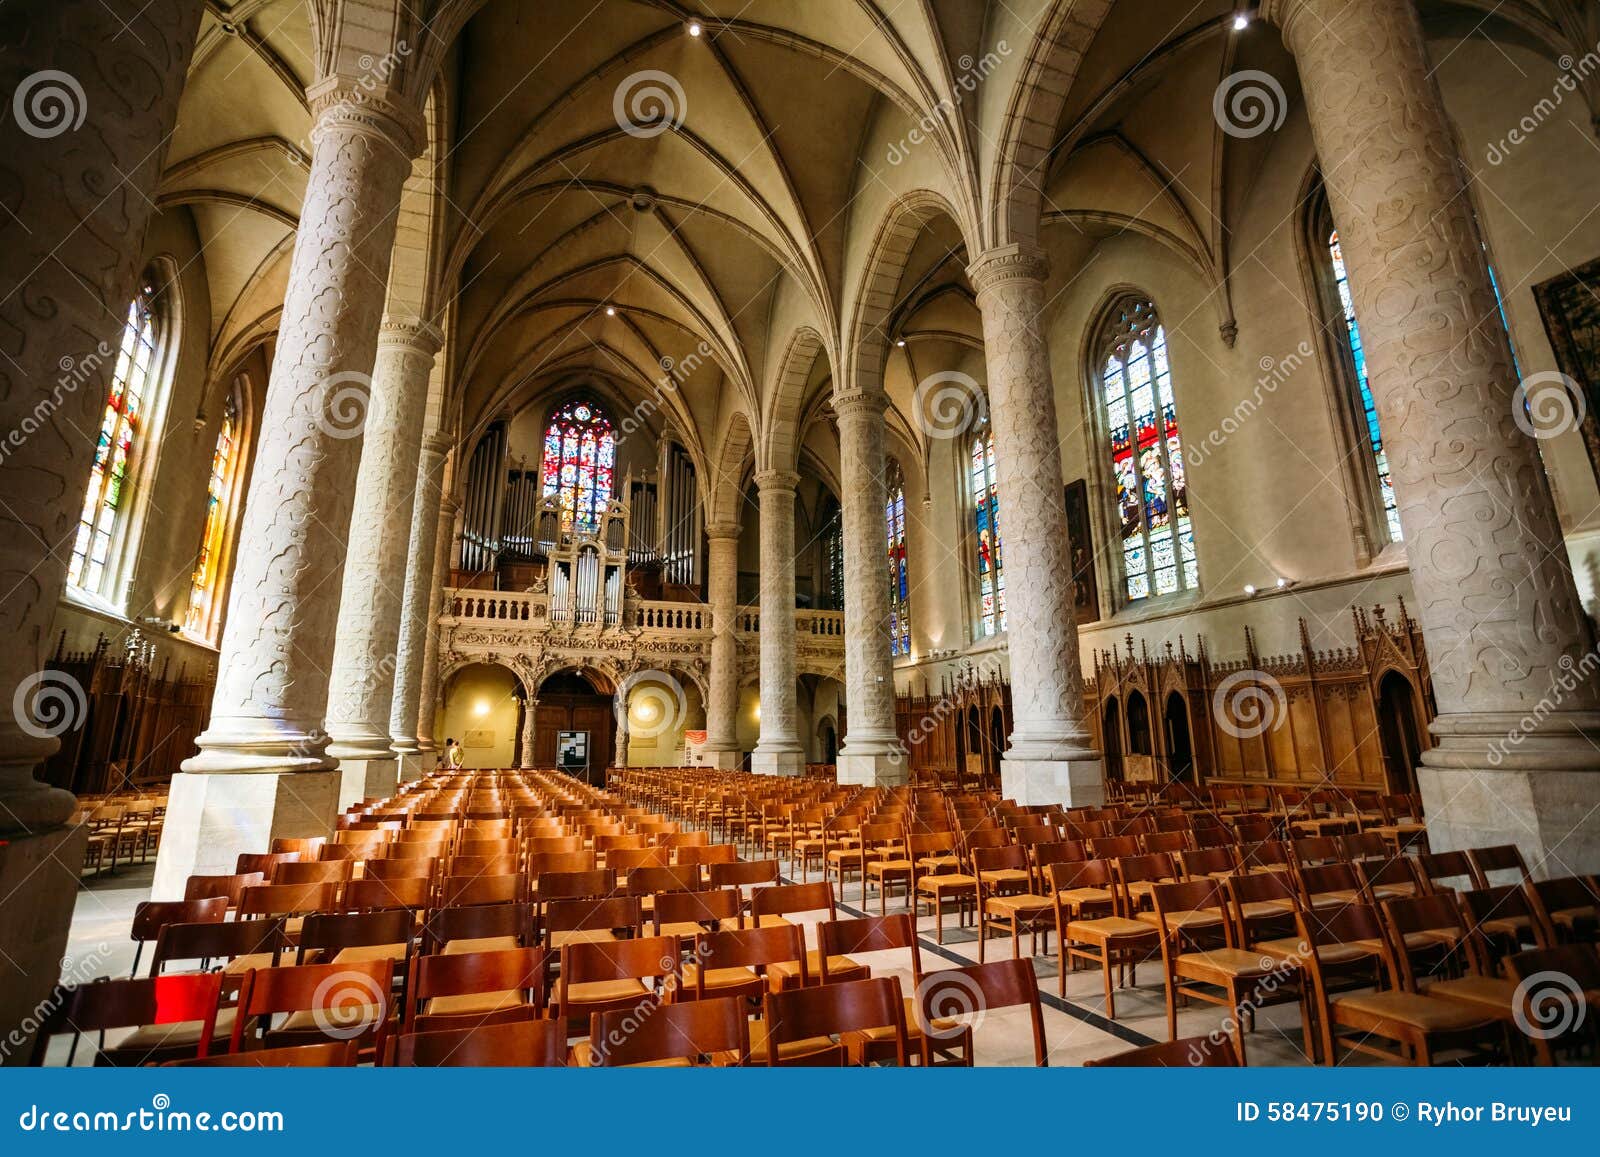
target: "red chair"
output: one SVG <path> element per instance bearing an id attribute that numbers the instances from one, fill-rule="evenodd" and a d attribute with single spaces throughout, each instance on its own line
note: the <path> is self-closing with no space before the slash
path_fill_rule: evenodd
<path id="1" fill-rule="evenodd" d="M 95 1065 L 127 1067 L 207 1055 L 221 1033 L 233 1027 L 219 1028 L 218 1007 L 223 976 L 216 972 L 121 980 L 102 980 L 62 989 L 59 1003 L 39 1028 L 30 1064 L 42 1066 L 52 1037 L 69 1034 L 74 1037 L 66 1064 L 73 1064 L 79 1039 L 86 1031 L 99 1034 Z M 104 1048 L 104 1032 L 124 1027 L 137 1030 L 113 1048 Z"/>

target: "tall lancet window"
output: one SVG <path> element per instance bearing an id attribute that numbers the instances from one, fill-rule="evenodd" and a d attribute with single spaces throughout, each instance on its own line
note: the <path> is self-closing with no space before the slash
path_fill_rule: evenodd
<path id="1" fill-rule="evenodd" d="M 1006 598 L 993 435 L 986 425 L 969 446 L 969 474 L 974 523 L 978 596 L 978 635 L 982 637 L 995 635 L 1006 630 Z"/>
<path id="2" fill-rule="evenodd" d="M 910 637 L 905 519 L 905 490 L 903 474 L 898 462 L 891 457 L 887 462 L 886 479 L 887 483 L 886 516 L 888 572 L 890 597 L 888 622 L 891 655 L 896 657 L 910 655 Z"/>
<path id="3" fill-rule="evenodd" d="M 165 362 L 163 346 L 167 328 L 162 322 L 153 281 L 147 280 L 128 308 L 124 330 L 115 361 L 109 398 L 103 413 L 93 464 L 69 566 L 68 581 L 71 586 L 116 602 L 123 593 L 117 589 L 118 561 L 131 529 L 132 492 L 141 457 L 155 449 L 149 418 L 163 384 L 157 379 Z"/>
<path id="4" fill-rule="evenodd" d="M 1370 382 L 1367 363 L 1337 229 L 1330 229 L 1326 235 L 1331 273 L 1344 323 L 1344 332 L 1353 367 L 1357 399 L 1361 415 L 1363 431 L 1372 455 L 1379 496 L 1390 541 L 1402 542 L 1402 533 L 1393 483 Z"/>
<path id="5" fill-rule="evenodd" d="M 1186 477 L 1165 334 L 1153 302 L 1137 296 L 1123 299 L 1109 314 L 1100 340 L 1100 388 L 1116 489 L 1126 594 L 1128 602 L 1198 588 L 1198 565 L 1186 489 Z"/>
<path id="6" fill-rule="evenodd" d="M 207 492 L 207 509 L 202 540 L 193 575 L 185 625 L 186 632 L 198 638 L 212 639 L 217 623 L 217 611 L 222 595 L 222 560 L 229 528 L 235 512 L 234 500 L 242 455 L 241 434 L 242 405 L 240 387 L 236 384 L 227 397 L 221 426 L 214 449 Z"/>
<path id="7" fill-rule="evenodd" d="M 585 400 L 575 400 L 560 407 L 553 414 L 545 435 L 542 466 L 543 494 L 559 496 L 563 531 L 583 535 L 596 535 L 607 504 L 613 496 L 616 442 L 611 420 L 597 406 Z"/>

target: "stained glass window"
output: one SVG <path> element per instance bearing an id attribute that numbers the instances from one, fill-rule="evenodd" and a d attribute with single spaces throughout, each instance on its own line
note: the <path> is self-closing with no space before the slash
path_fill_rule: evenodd
<path id="1" fill-rule="evenodd" d="M 544 495 L 558 495 L 561 503 L 562 531 L 593 536 L 598 532 L 602 515 L 613 494 L 616 443 L 611 421 L 598 407 L 587 401 L 577 400 L 560 407 L 553 415 L 545 435 L 542 469 Z"/>
<path id="2" fill-rule="evenodd" d="M 1402 535 L 1393 483 L 1370 385 L 1369 373 L 1337 230 L 1329 233 L 1328 244 L 1334 280 L 1345 325 L 1348 347 L 1353 361 L 1360 404 L 1367 438 L 1374 458 L 1380 497 L 1391 542 L 1402 541 Z"/>
<path id="3" fill-rule="evenodd" d="M 153 285 L 146 284 L 130 305 L 114 368 L 110 394 L 102 419 L 90 479 L 69 566 L 68 582 L 76 588 L 114 598 L 115 592 L 106 590 L 114 542 L 129 510 L 135 457 L 141 452 L 159 350 Z"/>
<path id="4" fill-rule="evenodd" d="M 839 506 L 830 500 L 830 509 L 824 525 L 823 542 L 825 561 L 828 606 L 823 609 L 844 610 L 844 570 L 842 516 Z"/>
<path id="5" fill-rule="evenodd" d="M 202 638 L 210 637 L 215 621 L 213 611 L 220 592 L 220 566 L 224 543 L 231 517 L 231 505 L 239 461 L 240 405 L 239 389 L 235 388 L 229 393 L 213 456 L 207 494 L 207 510 L 203 537 L 193 576 L 185 626 L 187 633 Z"/>
<path id="6" fill-rule="evenodd" d="M 980 636 L 992 636 L 1006 629 L 1005 585 L 993 438 L 990 430 L 985 427 L 972 442 L 970 448 L 970 477 L 975 526 L 979 607 L 978 627 Z"/>
<path id="7" fill-rule="evenodd" d="M 887 480 L 886 517 L 888 574 L 890 595 L 888 624 L 891 656 L 908 656 L 910 652 L 907 558 L 906 549 L 904 479 L 899 463 L 892 458 L 887 461 Z"/>
<path id="8" fill-rule="evenodd" d="M 1112 312 L 1102 346 L 1101 390 L 1111 447 L 1112 467 L 1116 490 L 1127 599 L 1131 601 L 1198 588 L 1198 564 L 1187 497 L 1185 469 L 1164 330 L 1151 301 L 1129 297 Z"/>

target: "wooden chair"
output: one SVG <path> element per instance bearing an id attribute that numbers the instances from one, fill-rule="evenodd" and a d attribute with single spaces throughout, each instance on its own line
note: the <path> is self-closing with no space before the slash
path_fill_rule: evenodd
<path id="1" fill-rule="evenodd" d="M 1373 1055 L 1395 1063 L 1431 1065 L 1435 1057 L 1447 1051 L 1496 1047 L 1508 1052 L 1504 1027 L 1495 1016 L 1466 1004 L 1402 990 L 1398 984 L 1398 970 L 1376 910 L 1368 904 L 1356 903 L 1297 914 L 1301 942 L 1313 949 L 1302 956 L 1300 965 L 1309 971 L 1312 987 L 1312 1007 L 1321 1030 L 1321 1064 L 1340 1064 L 1340 1047 Z M 1336 996 L 1330 983 L 1328 962 L 1338 949 L 1376 942 L 1382 946 L 1380 957 L 1389 987 L 1374 991 L 1349 991 Z M 1375 1039 L 1394 1043 L 1394 1049 L 1373 1043 Z"/>
<path id="2" fill-rule="evenodd" d="M 326 837 L 319 836 L 304 838 L 274 838 L 269 846 L 269 853 L 300 853 L 308 859 L 315 859 L 323 846 L 328 842 Z"/>
<path id="3" fill-rule="evenodd" d="M 568 1058 L 566 1025 L 550 1020 L 525 1019 L 511 1022 L 482 1024 L 453 1030 L 402 1033 L 390 1038 L 385 1048 L 384 1065 L 401 1067 L 564 1067 Z"/>
<path id="4" fill-rule="evenodd" d="M 570 944 L 610 942 L 617 940 L 616 931 L 638 932 L 643 920 L 639 897 L 613 896 L 599 899 L 552 900 L 545 904 L 541 920 L 543 943 L 553 953 L 558 953 Z"/>
<path id="5" fill-rule="evenodd" d="M 589 1039 L 573 1050 L 575 1059 L 580 1057 L 591 1067 L 616 1067 L 634 1065 L 691 1065 L 722 1057 L 741 1065 L 750 1053 L 749 1022 L 743 1001 L 731 998 L 713 998 L 684 1003 L 657 1005 L 640 1014 L 631 1010 L 596 1013 L 591 1018 Z"/>
<path id="6" fill-rule="evenodd" d="M 1520 851 L 1517 846 L 1508 844 L 1467 850 L 1467 854 L 1476 875 L 1478 888 L 1485 888 L 1497 883 L 1513 882 L 1521 883 L 1530 879 L 1531 875 Z M 1490 879 L 1490 873 L 1507 872 L 1516 873 L 1517 879 L 1511 881 Z"/>
<path id="7" fill-rule="evenodd" d="M 1442 887 L 1462 891 L 1479 887 L 1478 877 L 1466 852 L 1460 850 L 1437 853 L 1426 853 L 1419 855 L 1415 866 L 1418 878 L 1427 890 L 1440 891 Z"/>
<path id="8" fill-rule="evenodd" d="M 1052 902 L 1052 910 L 1058 921 L 1058 981 L 1060 992 L 1064 997 L 1066 973 L 1078 959 L 1099 964 L 1103 972 L 1107 1017 L 1115 1020 L 1112 968 L 1117 968 L 1119 982 L 1126 967 L 1128 984 L 1136 984 L 1136 965 L 1159 950 L 1159 933 L 1153 925 L 1124 915 L 1126 902 L 1117 885 L 1112 865 L 1108 861 L 1097 859 L 1075 864 L 1057 865 L 1053 870 L 1058 889 L 1097 888 L 1110 890 L 1113 895 L 1113 913 L 1096 917 L 1070 917 L 1064 909 Z"/>
<path id="9" fill-rule="evenodd" d="M 301 862 L 305 857 L 300 853 L 241 853 L 236 858 L 235 874 L 245 874 L 260 873 L 264 879 L 269 879 L 276 866 L 281 863 Z"/>
<path id="10" fill-rule="evenodd" d="M 245 971 L 229 1051 L 319 1042 L 360 1040 L 363 1051 L 387 1030 L 394 1012 L 392 992 L 393 966 L 387 959 L 361 962 L 297 965 Z M 285 1018 L 275 1026 L 270 1022 L 278 1014 Z"/>
<path id="11" fill-rule="evenodd" d="M 479 874 L 447 875 L 440 879 L 437 889 L 437 901 L 439 905 L 452 907 L 491 904 L 513 903 L 525 898 L 524 878 L 519 874 L 483 875 Z"/>
<path id="12" fill-rule="evenodd" d="M 340 887 L 339 883 L 315 883 L 311 884 L 268 884 L 248 888 L 243 891 L 237 917 L 242 920 L 260 916 L 282 916 L 286 919 L 285 930 L 292 943 L 296 940 L 305 915 L 338 910 Z"/>
<path id="13" fill-rule="evenodd" d="M 423 925 L 422 950 L 425 954 L 444 952 L 450 953 L 531 946 L 534 940 L 534 918 L 531 905 L 526 903 L 437 908 L 428 913 Z"/>
<path id="14" fill-rule="evenodd" d="M 377 961 L 386 961 L 402 970 L 413 948 L 415 917 L 409 909 L 392 908 L 356 914 L 312 914 L 306 917 L 298 942 L 296 963 L 320 962 L 347 963 Z"/>
<path id="15" fill-rule="evenodd" d="M 89 1031 L 97 1034 L 95 1066 L 136 1066 L 208 1054 L 213 1046 L 224 1044 L 233 1027 L 231 1011 L 219 1026 L 219 1002 L 222 978 L 218 973 L 197 973 L 122 980 L 102 980 L 60 989 L 35 1038 L 31 1065 L 43 1065 L 51 1039 L 69 1033 L 73 1037 L 66 1064 L 73 1064 L 80 1037 Z M 106 1031 L 133 1027 L 135 1031 L 108 1050 L 103 1042 Z"/>
<path id="16" fill-rule="evenodd" d="M 229 910 L 238 908 L 243 889 L 266 883 L 266 877 L 260 872 L 242 873 L 243 874 L 191 875 L 186 882 L 184 900 L 200 900 L 220 896 L 226 899 Z"/>
<path id="17" fill-rule="evenodd" d="M 751 1059 L 768 1065 L 841 1066 L 848 1062 L 848 1047 L 836 1037 L 888 1027 L 895 1043 L 895 1061 L 904 1068 L 908 1055 L 903 1001 L 898 978 L 884 977 L 767 992 L 759 1036 L 752 1032 Z"/>
<path id="18" fill-rule="evenodd" d="M 912 891 L 918 915 L 924 900 L 929 904 L 936 928 L 936 943 L 943 944 L 943 925 L 946 901 L 956 901 L 958 926 L 965 926 L 968 912 L 976 912 L 978 906 L 977 877 L 961 871 L 962 861 L 956 850 L 956 835 L 950 831 L 921 835 L 913 833 L 909 838 L 910 852 L 914 870 Z"/>
<path id="19" fill-rule="evenodd" d="M 907 913 L 826 921 L 818 924 L 820 984 L 836 983 L 839 974 L 830 971 L 830 961 L 849 958 L 856 952 L 905 951 L 916 991 L 920 993 L 924 978 L 914 917 Z M 852 1035 L 847 1041 L 850 1063 L 860 1065 L 894 1060 L 895 1056 L 893 1036 L 888 1028 L 879 1028 Z M 923 1029 L 916 995 L 906 997 L 905 1018 L 909 1053 L 920 1060 Z M 952 1034 L 960 1026 L 943 1017 L 933 1020 L 935 1034 Z"/>
<path id="20" fill-rule="evenodd" d="M 1168 1041 L 1123 1051 L 1104 1057 L 1084 1061 L 1084 1067 L 1237 1067 L 1241 1063 L 1228 1039 L 1203 1036 L 1196 1036 Z"/>
<path id="21" fill-rule="evenodd" d="M 425 1032 L 538 1018 L 545 1008 L 547 963 L 544 948 L 518 948 L 411 958 L 400 1025 L 404 1032 Z"/>
<path id="22" fill-rule="evenodd" d="M 432 880 L 426 877 L 374 878 L 351 881 L 344 886 L 342 904 L 346 910 L 359 913 L 395 909 L 404 909 L 415 912 L 434 906 L 434 894 Z"/>
<path id="23" fill-rule="evenodd" d="M 739 893 L 734 887 L 699 891 L 675 891 L 656 894 L 652 913 L 653 933 L 657 936 L 675 936 L 688 947 L 692 947 L 694 941 L 702 932 L 718 930 L 724 927 L 739 928 L 742 924 Z"/>
<path id="24" fill-rule="evenodd" d="M 1529 902 L 1527 893 L 1521 885 L 1508 884 L 1458 893 L 1458 899 L 1468 925 L 1490 959 L 1497 962 L 1512 954 L 1533 947 L 1548 947 L 1553 946 L 1543 925 L 1537 918 Z"/>
<path id="25" fill-rule="evenodd" d="M 171 961 L 196 961 L 202 969 L 208 969 L 217 961 L 224 962 L 222 972 L 237 976 L 252 968 L 272 967 L 278 965 L 288 945 L 284 918 L 278 917 L 218 923 L 186 924 L 169 924 L 162 929 L 157 939 L 151 966 L 153 976 L 162 975 L 165 965 Z"/>
<path id="26" fill-rule="evenodd" d="M 337 1068 L 356 1066 L 360 1053 L 359 1044 L 355 1041 L 331 1041 L 325 1043 L 256 1050 L 247 1052 L 210 1054 L 201 1058 L 167 1062 L 168 1066 L 185 1067 Z"/>
<path id="27" fill-rule="evenodd" d="M 1049 951 L 1049 933 L 1054 923 L 1054 904 L 1050 897 L 1030 892 L 1033 876 L 1026 849 L 1014 846 L 973 849 L 972 859 L 977 885 L 978 907 L 979 961 L 985 960 L 987 939 L 992 926 L 1010 934 L 1013 960 L 1019 958 L 1021 933 L 1026 930 L 1030 935 L 1030 955 L 1038 954 L 1038 932 L 1045 931 L 1045 952 Z"/>
<path id="28" fill-rule="evenodd" d="M 757 927 L 767 926 L 770 920 L 807 912 L 826 912 L 827 919 L 832 920 L 836 914 L 832 885 L 825 881 L 805 884 L 774 886 L 757 890 L 751 897 L 751 918 Z M 801 969 L 793 962 L 778 962 L 769 967 L 767 975 L 775 990 L 802 986 L 804 976 Z M 870 976 L 870 969 L 846 957 L 840 957 L 828 963 L 829 974 L 837 981 L 859 980 Z M 820 983 L 823 967 L 819 949 L 807 952 L 806 962 L 808 974 Z"/>
<path id="29" fill-rule="evenodd" d="M 554 993 L 553 1016 L 559 1022 L 568 1022 L 607 1011 L 624 1010 L 636 1012 L 670 996 L 682 987 L 679 943 L 672 937 L 642 937 L 629 940 L 568 942 L 561 949 L 560 975 Z"/>
<path id="30" fill-rule="evenodd" d="M 1556 1064 L 1557 1053 L 1585 1047 L 1592 1059 L 1600 1046 L 1600 956 L 1592 945 L 1565 944 L 1511 955 L 1505 962 L 1507 972 L 1516 982 L 1517 1026 L 1532 1039 L 1540 1064 Z"/>
<path id="31" fill-rule="evenodd" d="M 996 1008 L 1025 1006 L 1030 1012 L 1036 1067 L 1048 1067 L 1048 1049 L 1036 975 L 1030 962 L 1012 959 L 938 970 L 922 975 L 915 999 L 915 1040 L 924 1066 L 946 1063 L 972 1067 L 975 1063 L 974 1025 L 968 1017 L 980 1016 Z M 936 1057 L 949 1058 L 941 1063 Z"/>
<path id="32" fill-rule="evenodd" d="M 1595 943 L 1600 932 L 1600 882 L 1594 877 L 1572 876 L 1524 883 L 1524 888 L 1535 916 L 1545 929 L 1548 943 Z"/>
<path id="33" fill-rule="evenodd" d="M 136 945 L 136 952 L 130 972 L 130 978 L 137 976 L 140 959 L 146 942 L 157 939 L 162 929 L 169 924 L 220 923 L 225 919 L 229 905 L 225 896 L 216 896 L 211 898 L 179 901 L 142 901 L 135 907 L 129 935 Z"/>
<path id="34" fill-rule="evenodd" d="M 276 865 L 271 873 L 270 884 L 277 885 L 342 884 L 353 878 L 355 861 L 313 861 L 283 863 Z"/>
<path id="35" fill-rule="evenodd" d="M 759 1001 L 771 983 L 767 975 L 768 969 L 780 965 L 789 965 L 803 988 L 813 980 L 802 928 L 786 923 L 769 927 L 733 929 L 701 933 L 694 942 L 691 960 L 683 965 L 681 999 L 699 1000 L 724 996 Z"/>

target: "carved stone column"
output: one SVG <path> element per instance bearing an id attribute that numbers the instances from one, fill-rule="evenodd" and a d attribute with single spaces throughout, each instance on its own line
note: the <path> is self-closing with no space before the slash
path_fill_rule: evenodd
<path id="1" fill-rule="evenodd" d="M 706 764 L 721 768 L 738 768 L 742 762 L 742 753 L 737 736 L 738 674 L 737 617 L 737 555 L 740 527 L 738 523 L 714 523 L 706 527 L 708 542 L 708 582 L 713 634 L 711 646 L 707 716 Z"/>
<path id="2" fill-rule="evenodd" d="M 1431 727 L 1439 744 L 1425 753 L 1418 777 L 1434 850 L 1516 842 L 1536 870 L 1555 876 L 1600 869 L 1600 693 L 1593 675 L 1595 657 L 1535 439 L 1523 432 L 1522 400 L 1448 122 L 1431 71 L 1416 8 L 1389 0 L 1277 0 L 1266 13 L 1280 23 L 1301 72 L 1308 113 L 1349 273 L 1395 488 L 1439 714 Z"/>
<path id="3" fill-rule="evenodd" d="M 535 766 L 535 745 L 536 717 L 538 701 L 534 699 L 528 699 L 525 704 L 524 714 L 520 736 L 519 751 L 519 768 L 530 769 Z"/>
<path id="4" fill-rule="evenodd" d="M 803 771 L 805 759 L 797 728 L 797 692 L 794 530 L 794 501 L 798 475 L 788 471 L 766 470 L 754 475 L 760 497 L 760 736 L 752 755 L 752 771 L 765 774 L 796 775 Z"/>
<path id="5" fill-rule="evenodd" d="M 323 731 L 344 558 L 401 189 L 424 137 L 419 110 L 387 103 L 380 96 L 325 82 L 313 87 L 313 154 L 238 547 L 210 725 L 196 741 L 200 752 L 174 777 L 153 892 L 158 900 L 179 897 L 190 874 L 231 872 L 239 852 L 265 852 L 273 838 L 327 834 L 337 810 L 338 776 Z"/>
<path id="6" fill-rule="evenodd" d="M 885 411 L 889 402 L 882 390 L 855 390 L 833 396 L 840 437 L 845 608 L 845 670 L 849 728 L 844 747 L 837 755 L 838 783 L 886 787 L 907 782 L 908 764 L 896 731 L 893 672 L 888 631 L 889 595 L 886 561 Z"/>
<path id="7" fill-rule="evenodd" d="M 612 766 L 618 769 L 626 768 L 628 764 L 628 747 L 630 735 L 627 694 L 627 690 L 619 690 L 614 703 L 614 715 L 616 723 Z"/>
<path id="8" fill-rule="evenodd" d="M 399 778 L 402 783 L 418 778 L 423 773 L 422 752 L 418 736 L 422 677 L 428 636 L 433 629 L 432 598 L 436 568 L 443 477 L 450 447 L 449 440 L 438 435 L 423 439 L 413 507 L 400 629 L 394 694 L 389 725 L 392 747 L 399 759 Z"/>
<path id="9" fill-rule="evenodd" d="M 983 254 L 968 271 L 982 312 L 992 431 L 994 436 L 1007 599 L 1006 615 L 1014 725 L 1001 769 L 1003 794 L 1020 803 L 1098 804 L 1104 799 L 1103 768 L 1083 722 L 1082 682 L 1073 599 L 1058 430 L 1049 358 L 1042 332 L 1046 270 L 1042 255 L 1013 246 Z"/>
<path id="10" fill-rule="evenodd" d="M 390 722 L 399 662 L 400 625 L 408 570 L 412 519 L 397 517 L 397 512 L 415 510 L 422 426 L 433 362 L 444 336 L 428 322 L 386 320 L 380 331 L 349 534 L 327 712 L 328 754 L 340 760 L 339 807 L 392 795 L 399 781 L 399 761 L 391 747 Z"/>
<path id="11" fill-rule="evenodd" d="M 450 561 L 454 548 L 454 529 L 460 506 L 454 498 L 447 496 L 441 500 L 438 516 L 433 573 L 418 698 L 419 702 L 417 724 L 418 748 L 425 756 L 438 750 L 434 734 L 440 702 L 440 663 L 438 618 L 444 611 L 447 597 L 446 588 L 450 573 Z M 425 757 L 423 771 L 431 770 L 432 764 Z"/>
<path id="12" fill-rule="evenodd" d="M 136 289 L 141 252 L 203 7 L 200 0 L 176 0 L 152 6 L 135 0 L 56 0 L 0 8 L 0 88 L 6 99 L 0 126 L 0 429 L 0 621 L 5 643 L 0 654 L 0 844 L 0 1026 L 17 1026 L 46 999 L 57 979 L 76 895 L 86 832 L 65 826 L 75 806 L 72 795 L 34 780 L 34 768 L 59 748 L 59 737 L 85 725 L 86 689 L 61 673 L 42 670 L 52 647 L 51 626 L 62 591 L 127 310 Z M 25 1064 L 32 1044 L 26 1040 L 5 1049 L 3 1064 Z"/>

